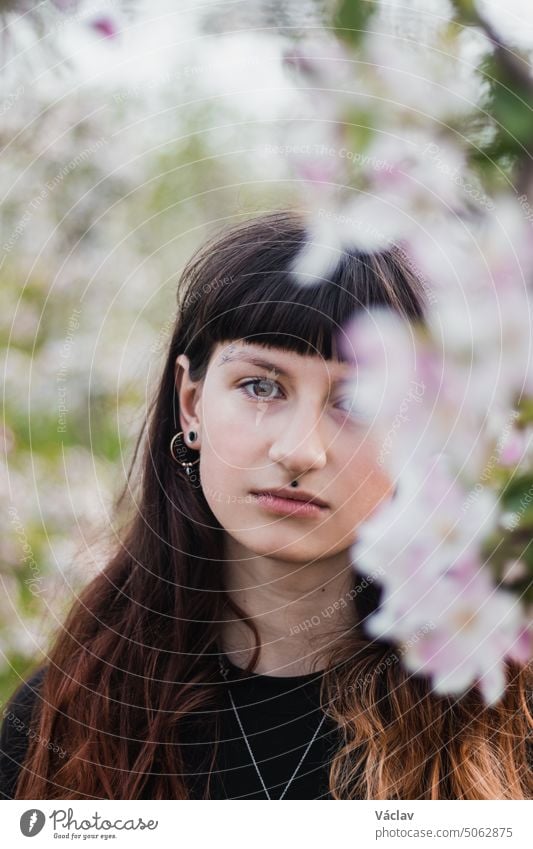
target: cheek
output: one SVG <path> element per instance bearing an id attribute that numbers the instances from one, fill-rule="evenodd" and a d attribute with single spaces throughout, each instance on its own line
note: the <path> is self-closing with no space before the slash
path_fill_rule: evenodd
<path id="1" fill-rule="evenodd" d="M 257 407 L 253 404 L 247 404 L 240 399 L 236 390 L 231 390 L 226 387 L 217 394 L 211 392 L 210 399 L 203 407 L 202 440 L 201 452 L 205 451 L 206 459 L 220 467 L 226 466 L 231 473 L 241 469 L 245 471 L 257 463 L 256 459 L 264 448 L 265 432 L 265 420 L 257 414 Z"/>
<path id="2" fill-rule="evenodd" d="M 377 449 L 371 443 L 363 446 L 357 451 L 347 455 L 338 475 L 340 500 L 339 505 L 340 511 L 361 521 L 368 517 L 383 500 L 393 496 L 394 484 L 384 467 L 377 462 L 378 454 Z"/>
<path id="3" fill-rule="evenodd" d="M 216 474 L 229 476 L 248 471 L 253 465 L 253 457 L 256 446 L 255 442 L 249 438 L 244 429 L 240 430 L 233 425 L 226 428 L 214 429 L 217 431 L 203 436 L 202 441 L 201 452 L 205 466 L 211 468 Z"/>
<path id="4" fill-rule="evenodd" d="M 231 394 L 226 390 L 217 396 L 217 401 L 211 400 L 202 407 L 202 439 L 200 453 L 200 476 L 206 496 L 209 502 L 209 493 L 219 494 L 224 500 L 241 491 L 240 480 L 246 478 L 246 472 L 254 466 L 253 457 L 257 449 L 260 432 L 259 428 L 254 429 L 254 423 L 250 424 L 236 406 Z"/>

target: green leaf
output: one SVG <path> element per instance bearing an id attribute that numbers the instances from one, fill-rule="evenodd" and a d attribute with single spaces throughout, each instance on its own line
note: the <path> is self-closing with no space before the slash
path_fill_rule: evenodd
<path id="1" fill-rule="evenodd" d="M 509 482 L 501 494 L 501 500 L 503 508 L 507 511 L 519 512 L 522 515 L 533 503 L 533 474 L 528 474 L 515 477 Z"/>
<path id="2" fill-rule="evenodd" d="M 468 25 L 476 24 L 478 20 L 478 17 L 475 0 L 451 0 L 451 3 L 455 11 L 455 18 L 463 24 Z"/>
<path id="3" fill-rule="evenodd" d="M 355 46 L 359 44 L 366 30 L 366 25 L 369 18 L 376 8 L 375 0 L 341 0 L 333 21 L 334 28 L 337 36 Z"/>

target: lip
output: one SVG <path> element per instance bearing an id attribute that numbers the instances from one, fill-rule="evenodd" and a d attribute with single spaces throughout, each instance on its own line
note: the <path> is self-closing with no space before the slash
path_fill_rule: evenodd
<path id="1" fill-rule="evenodd" d="M 272 495 L 281 498 L 287 498 L 291 500 L 301 501 L 308 503 L 312 503 L 325 508 L 329 506 L 328 504 L 318 497 L 304 490 L 299 489 L 295 490 L 292 488 L 284 487 L 282 488 L 273 488 L 266 490 L 252 491 L 252 494 L 259 495 Z"/>
<path id="2" fill-rule="evenodd" d="M 289 515 L 296 514 L 300 515 L 321 516 L 328 509 L 328 505 L 320 499 L 310 494 L 300 490 L 297 494 L 290 490 L 284 489 L 270 489 L 272 490 L 254 491 L 251 492 L 257 503 L 266 508 L 283 515 Z"/>

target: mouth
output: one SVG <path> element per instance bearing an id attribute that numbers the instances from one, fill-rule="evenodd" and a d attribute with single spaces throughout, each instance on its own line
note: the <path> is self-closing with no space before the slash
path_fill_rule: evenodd
<path id="1" fill-rule="evenodd" d="M 328 505 L 321 500 L 307 493 L 287 494 L 284 491 L 274 490 L 268 491 L 252 491 L 251 494 L 259 505 L 280 514 L 287 515 L 301 515 L 316 516 L 323 515 L 328 509 Z"/>

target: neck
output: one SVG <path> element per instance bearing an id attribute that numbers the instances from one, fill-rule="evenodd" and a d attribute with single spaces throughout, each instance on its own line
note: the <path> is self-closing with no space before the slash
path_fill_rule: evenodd
<path id="1" fill-rule="evenodd" d="M 254 556 L 229 537 L 225 543 L 224 583 L 227 596 L 252 620 L 258 630 L 261 650 L 254 673 L 284 677 L 307 674 L 325 668 L 324 649 L 333 648 L 337 639 L 357 624 L 355 605 L 353 598 L 354 574 L 345 550 L 328 559 L 309 564 L 285 562 L 259 555 Z M 253 633 L 228 606 L 222 626 L 222 649 L 235 666 L 245 668 L 253 657 L 255 643 Z"/>

